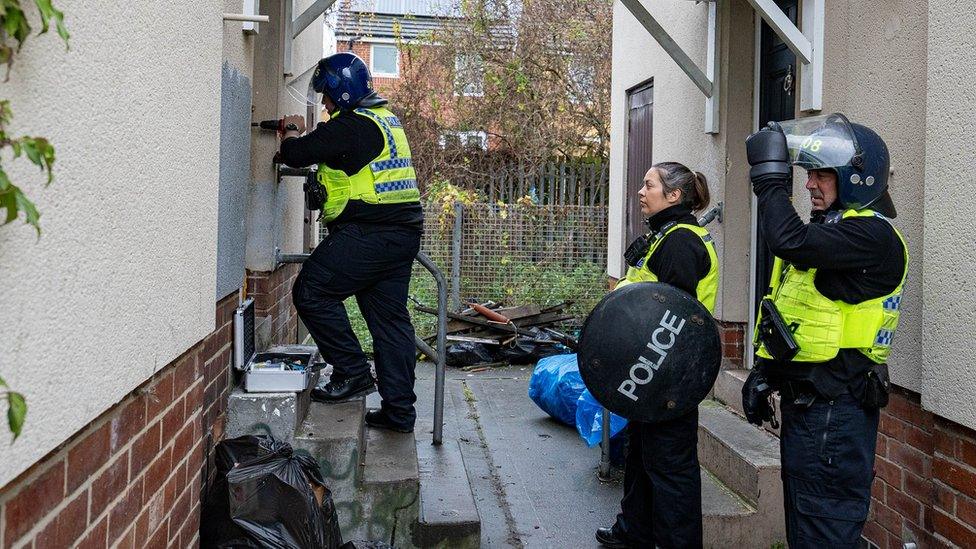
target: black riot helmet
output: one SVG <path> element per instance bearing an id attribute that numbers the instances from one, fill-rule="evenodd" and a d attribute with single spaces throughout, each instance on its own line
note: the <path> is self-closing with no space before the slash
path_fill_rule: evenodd
<path id="1" fill-rule="evenodd" d="M 786 135 L 790 158 L 793 164 L 807 170 L 829 169 L 836 172 L 839 200 L 845 208 L 859 210 L 871 208 L 889 217 L 896 217 L 896 212 L 888 191 L 888 181 L 890 165 L 889 151 L 883 139 L 869 127 L 850 122 L 841 112 L 828 115 L 798 119 L 779 123 Z"/>

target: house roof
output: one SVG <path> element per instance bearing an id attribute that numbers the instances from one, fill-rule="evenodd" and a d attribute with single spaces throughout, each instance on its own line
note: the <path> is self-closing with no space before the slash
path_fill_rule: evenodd
<path id="1" fill-rule="evenodd" d="M 409 41 L 429 34 L 446 25 L 463 25 L 456 7 L 452 8 L 442 0 L 352 0 L 342 3 L 337 13 L 336 36 L 339 40 L 356 37 L 371 38 L 398 38 Z M 499 24 L 492 27 L 492 33 L 500 37 L 511 37 L 512 31 L 507 25 Z"/>
<path id="2" fill-rule="evenodd" d="M 337 37 L 353 37 L 360 36 L 372 38 L 401 38 L 405 40 L 412 40 L 441 28 L 448 18 L 394 14 L 386 14 L 345 10 L 340 10 L 338 14 L 336 33 Z"/>

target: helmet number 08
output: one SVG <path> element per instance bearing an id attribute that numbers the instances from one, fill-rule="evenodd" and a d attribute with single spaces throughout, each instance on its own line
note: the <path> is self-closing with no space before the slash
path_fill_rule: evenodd
<path id="1" fill-rule="evenodd" d="M 808 149 L 813 152 L 818 152 L 822 145 L 822 140 L 818 139 L 814 140 L 812 136 L 806 138 L 801 144 L 801 148 Z"/>

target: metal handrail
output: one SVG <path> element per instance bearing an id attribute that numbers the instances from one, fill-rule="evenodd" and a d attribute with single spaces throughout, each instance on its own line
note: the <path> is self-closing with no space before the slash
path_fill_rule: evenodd
<path id="1" fill-rule="evenodd" d="M 437 347 L 435 360 L 436 364 L 435 371 L 435 389 L 433 445 L 441 445 L 443 433 L 443 417 L 446 357 L 447 304 L 447 283 L 443 274 L 432 260 L 422 251 L 417 254 L 417 259 L 434 277 L 437 283 L 438 291 L 438 298 Z"/>
<path id="2" fill-rule="evenodd" d="M 438 290 L 438 297 L 437 348 L 434 354 L 430 354 L 431 349 L 419 338 L 415 337 L 415 342 L 420 350 L 435 360 L 435 381 L 433 445 L 441 445 L 443 437 L 443 415 L 446 369 L 447 289 L 447 282 L 443 274 L 433 261 L 422 250 L 415 258 L 434 276 Z M 275 255 L 276 264 L 291 263 L 302 263 L 312 254 L 283 254 L 276 250 Z"/>

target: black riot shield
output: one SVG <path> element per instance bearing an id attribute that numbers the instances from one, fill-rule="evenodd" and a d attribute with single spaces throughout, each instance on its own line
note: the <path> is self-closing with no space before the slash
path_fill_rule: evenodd
<path id="1" fill-rule="evenodd" d="M 579 343 L 579 368 L 583 381 L 597 400 L 610 411 L 632 420 L 655 422 L 676 418 L 697 406 L 709 392 L 718 374 L 721 358 L 721 343 L 717 324 L 704 306 L 685 292 L 664 283 L 644 282 L 632 284 L 611 292 L 603 298 L 586 319 Z"/>

